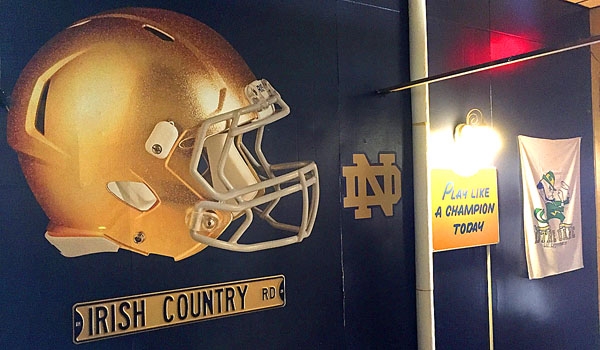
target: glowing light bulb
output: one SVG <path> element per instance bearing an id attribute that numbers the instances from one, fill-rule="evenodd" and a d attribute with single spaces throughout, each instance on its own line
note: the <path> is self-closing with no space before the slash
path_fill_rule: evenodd
<path id="1" fill-rule="evenodd" d="M 462 175 L 472 175 L 482 168 L 492 166 L 493 161 L 501 146 L 501 140 L 497 132 L 489 126 L 475 126 L 462 124 L 457 127 L 455 134 L 455 161 L 453 167 L 454 171 Z"/>

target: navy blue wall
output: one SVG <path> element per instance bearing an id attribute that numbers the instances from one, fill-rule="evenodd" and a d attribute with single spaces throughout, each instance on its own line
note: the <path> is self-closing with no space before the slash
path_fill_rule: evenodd
<path id="1" fill-rule="evenodd" d="M 106 10 L 127 6 L 159 7 L 187 14 L 214 28 L 240 53 L 256 76 L 269 79 L 292 109 L 291 116 L 268 128 L 263 146 L 271 162 L 311 159 L 317 162 L 321 179 L 321 201 L 313 235 L 298 245 L 252 254 L 229 253 L 209 248 L 179 263 L 158 255 L 145 257 L 122 250 L 115 254 L 103 254 L 66 259 L 42 237 L 48 220 L 28 188 L 14 152 L 6 142 L 6 112 L 0 112 L 0 196 L 0 280 L 0 348 L 13 349 L 73 348 L 71 310 L 74 303 L 279 274 L 285 275 L 287 304 L 282 308 L 98 341 L 76 348 L 187 349 L 260 348 L 271 349 L 416 348 L 411 150 L 410 129 L 410 95 L 375 96 L 375 89 L 408 80 L 407 8 L 404 2 L 380 0 L 362 1 L 129 1 L 109 0 L 105 1 L 4 1 L 0 13 L 0 86 L 9 94 L 25 64 L 46 41 L 76 20 Z M 371 220 L 354 220 L 354 210 L 341 208 L 341 195 L 345 190 L 340 167 L 352 164 L 352 153 L 365 153 L 374 164 L 379 152 L 395 153 L 397 166 L 402 169 L 403 198 L 394 207 L 394 217 L 385 217 L 377 207 Z M 260 225 L 254 230 L 268 232 L 269 228 Z"/>
<path id="2" fill-rule="evenodd" d="M 409 80 L 407 1 L 378 0 L 360 1 L 129 1 L 113 0 L 95 2 L 63 1 L 4 1 L 0 13 L 0 86 L 9 93 L 25 64 L 48 39 L 78 19 L 105 10 L 126 6 L 161 7 L 187 14 L 211 26 L 231 43 L 257 76 L 269 79 L 293 109 L 290 117 L 270 127 L 265 142 L 267 155 L 273 162 L 300 159 L 315 159 L 321 176 L 321 204 L 313 235 L 300 245 L 254 254 L 225 253 L 210 248 L 179 263 L 159 256 L 144 257 L 126 251 L 65 259 L 42 237 L 48 220 L 28 189 L 13 150 L 6 143 L 6 122 L 0 122 L 0 279 L 0 348 L 22 349 L 37 348 L 233 348 L 416 349 L 416 331 L 410 92 L 376 96 L 374 90 Z M 587 48 L 506 68 L 431 85 L 431 131 L 452 131 L 470 108 L 479 108 L 489 117 L 506 142 L 496 162 L 498 170 L 500 226 L 500 243 L 491 248 L 495 348 L 593 349 L 599 346 L 593 165 L 589 57 Z M 528 280 L 524 248 L 519 169 L 516 136 L 520 134 L 549 138 L 582 137 L 581 186 L 588 189 L 582 199 L 584 269 L 535 281 Z M 589 35 L 586 9 L 560 1 L 527 0 L 449 1 L 427 1 L 430 75 L 488 61 L 501 53 L 492 41 L 509 37 L 518 49 L 532 49 L 566 43 Z M 287 303 L 283 308 L 181 326 L 74 346 L 71 341 L 71 306 L 79 302 L 271 275 L 285 274 Z M 486 263 L 486 248 L 472 248 L 434 254 L 436 343 L 439 349 L 484 349 L 488 347 Z M 364 154 L 375 164 L 379 153 L 393 153 L 402 172 L 402 199 L 393 207 L 394 217 L 388 217 L 376 206 L 371 219 L 355 220 L 353 208 L 342 208 L 346 180 L 341 175 L 342 166 L 352 166 L 352 154 Z"/>
<path id="3" fill-rule="evenodd" d="M 454 126 L 461 122 L 469 109 L 480 108 L 505 141 L 497 160 L 500 226 L 500 243 L 491 247 L 494 339 L 495 349 L 598 349 L 598 317 L 593 145 L 591 109 L 589 52 L 587 48 L 431 85 L 431 131 L 446 130 L 451 133 Z M 590 36 L 588 14 L 584 8 L 560 1 L 528 1 L 514 0 L 485 2 L 473 0 L 428 2 L 429 47 L 431 75 L 499 58 L 502 53 L 516 54 L 543 47 L 552 47 Z M 516 138 L 519 134 L 544 138 L 565 138 L 581 136 L 581 169 L 584 269 L 538 280 L 528 280 L 524 246 L 519 158 Z M 486 250 L 482 247 L 434 254 L 436 342 L 440 349 L 488 348 L 486 262 Z"/>
<path id="4" fill-rule="evenodd" d="M 345 300 L 345 324 L 348 349 L 383 348 L 416 348 L 414 241 L 412 183 L 411 111 L 409 94 L 378 96 L 373 92 L 380 88 L 409 80 L 408 47 L 408 27 L 406 3 L 402 1 L 373 1 L 374 6 L 357 6 L 352 2 L 339 2 L 338 22 L 339 42 L 340 133 L 341 137 L 340 160 L 342 166 L 353 166 L 352 154 L 365 154 L 371 163 L 379 163 L 378 153 L 395 153 L 396 161 L 402 172 L 402 198 L 394 207 L 393 217 L 386 217 L 380 207 L 372 206 L 372 219 L 354 219 L 354 209 L 345 209 L 342 213 L 342 242 Z M 345 179 L 342 179 L 341 194 L 345 194 Z"/>

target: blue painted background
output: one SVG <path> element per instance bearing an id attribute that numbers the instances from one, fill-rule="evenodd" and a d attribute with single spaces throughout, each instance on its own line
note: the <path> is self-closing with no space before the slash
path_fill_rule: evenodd
<path id="1" fill-rule="evenodd" d="M 495 349 L 597 349 L 599 345 L 598 331 L 597 266 L 594 181 L 593 144 L 590 81 L 590 55 L 588 47 L 431 85 L 431 132 L 445 130 L 451 132 L 471 108 L 480 108 L 501 136 L 504 144 L 497 158 L 500 228 L 500 243 L 491 247 L 493 316 Z M 493 1 L 460 0 L 451 2 L 431 1 L 427 4 L 431 74 L 436 74 L 491 60 L 500 51 L 512 52 L 510 48 L 494 47 L 491 38 L 517 43 L 516 47 L 551 48 L 589 37 L 589 23 L 587 9 L 560 1 L 513 0 Z M 567 138 L 581 136 L 581 173 L 584 269 L 538 280 L 528 280 L 523 234 L 522 199 L 517 134 L 543 138 Z M 488 349 L 486 252 L 484 247 L 434 254 L 436 345 L 443 349 Z"/>
<path id="2" fill-rule="evenodd" d="M 250 254 L 226 252 L 210 248 L 178 263 L 161 256 L 146 257 L 122 250 L 115 254 L 100 254 L 66 259 L 42 237 L 48 220 L 28 188 L 20 170 L 16 155 L 6 142 L 6 112 L 0 112 L 0 246 L 0 348 L 13 349 L 117 348 L 146 349 L 156 348 L 215 349 L 240 348 L 290 349 L 390 347 L 415 348 L 416 336 L 414 301 L 414 260 L 412 228 L 410 108 L 408 95 L 382 98 L 373 94 L 374 89 L 408 79 L 407 6 L 394 1 L 212 1 L 3 1 L 0 16 L 0 85 L 9 95 L 23 66 L 48 39 L 77 20 L 108 9 L 130 6 L 160 7 L 186 14 L 214 28 L 240 53 L 256 76 L 269 79 L 292 109 L 291 116 L 269 127 L 262 146 L 271 162 L 315 159 L 321 178 L 321 202 L 313 234 L 299 245 Z M 285 274 L 287 305 L 281 308 L 76 345 L 72 343 L 71 306 L 80 302 L 274 275 Z M 355 222 L 352 209 L 341 208 L 341 166 L 351 164 L 352 153 L 364 153 L 375 163 L 379 151 L 395 152 L 397 163 L 404 173 L 404 198 L 394 207 L 395 217 L 385 218 L 377 208 L 373 219 Z M 269 228 L 259 225 L 251 229 L 268 233 Z"/>

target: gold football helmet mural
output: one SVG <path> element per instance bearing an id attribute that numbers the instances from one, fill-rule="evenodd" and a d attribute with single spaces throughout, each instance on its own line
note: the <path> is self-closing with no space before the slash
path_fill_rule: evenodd
<path id="1" fill-rule="evenodd" d="M 50 220 L 45 237 L 67 257 L 124 249 L 144 254 L 161 254 L 179 260 L 191 256 L 208 246 L 246 252 L 278 247 L 298 242 L 310 235 L 316 217 L 319 193 L 317 168 L 314 162 L 269 163 L 261 148 L 265 126 L 287 116 L 290 109 L 267 80 L 257 80 L 238 53 L 216 32 L 192 18 L 165 10 L 131 8 L 98 14 L 71 25 L 41 48 L 22 72 L 13 92 L 8 121 L 8 141 L 17 152 L 23 172 L 37 200 Z M 302 197 L 297 220 L 279 222 L 273 210 L 279 202 L 288 197 Z M 268 222 L 281 235 L 265 240 L 253 240 L 249 227 L 255 216 Z"/>

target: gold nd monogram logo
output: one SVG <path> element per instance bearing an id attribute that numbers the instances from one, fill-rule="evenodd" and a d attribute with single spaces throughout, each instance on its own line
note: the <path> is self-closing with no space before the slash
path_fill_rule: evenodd
<path id="1" fill-rule="evenodd" d="M 393 205 L 397 203 L 401 197 L 401 174 L 399 169 L 395 163 L 395 154 L 379 154 L 379 161 L 380 165 L 371 165 L 365 154 L 353 154 L 353 160 L 354 166 L 346 166 L 342 167 L 342 174 L 346 181 L 346 195 L 343 201 L 344 208 L 355 208 L 355 219 L 363 219 L 372 217 L 371 206 L 380 206 L 385 216 L 393 216 Z"/>

